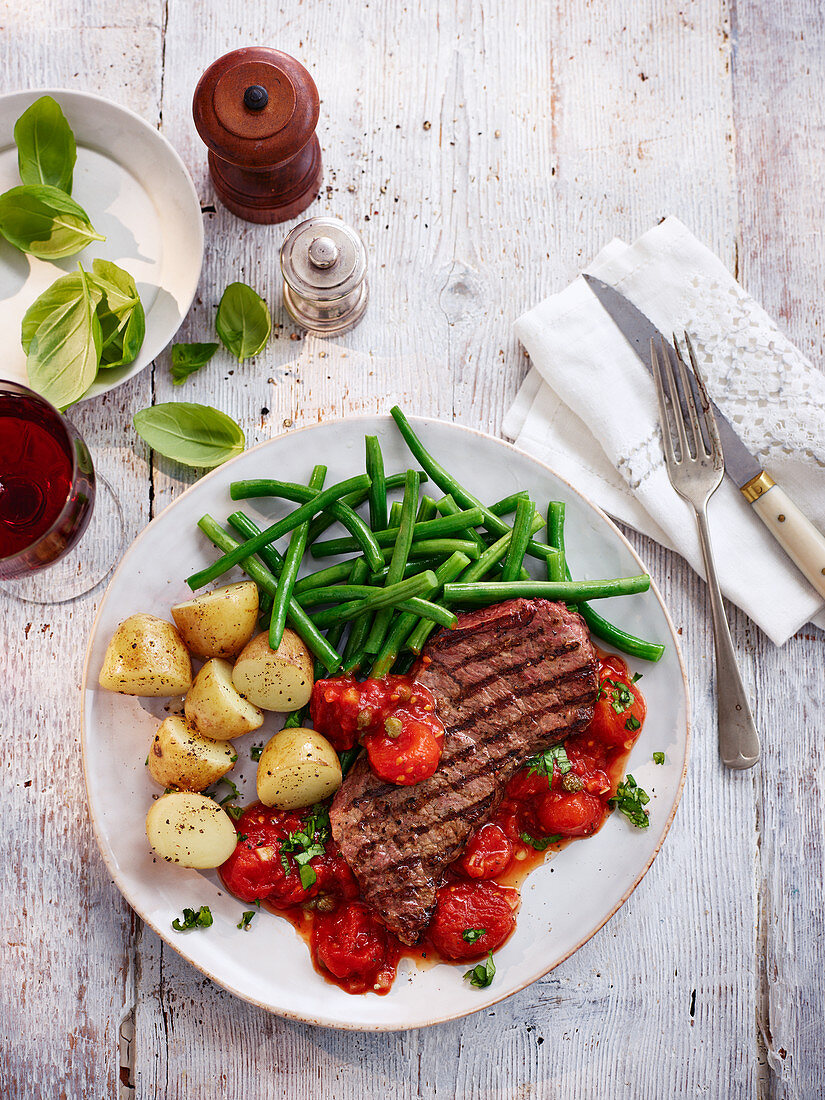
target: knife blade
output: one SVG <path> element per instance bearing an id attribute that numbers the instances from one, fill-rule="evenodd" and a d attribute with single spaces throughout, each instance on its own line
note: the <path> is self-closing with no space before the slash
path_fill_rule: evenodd
<path id="1" fill-rule="evenodd" d="M 730 477 L 788 555 L 820 595 L 825 597 L 825 538 L 766 472 L 757 458 L 748 450 L 723 412 L 711 401 L 723 449 L 726 474 Z M 653 374 L 650 353 L 650 340 L 663 341 L 671 354 L 675 355 L 672 345 L 643 313 L 615 288 L 594 276 L 583 273 L 583 279 L 648 371 Z"/>

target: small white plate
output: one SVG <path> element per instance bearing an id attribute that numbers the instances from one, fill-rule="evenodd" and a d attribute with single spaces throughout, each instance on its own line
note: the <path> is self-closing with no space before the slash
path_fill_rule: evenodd
<path id="1" fill-rule="evenodd" d="M 20 341 L 21 318 L 35 299 L 63 273 L 76 270 L 78 261 L 88 270 L 96 257 L 111 260 L 134 276 L 146 314 L 146 334 L 140 353 L 133 363 L 101 371 L 83 399 L 103 394 L 139 372 L 154 359 L 175 335 L 195 296 L 203 258 L 203 223 L 199 200 L 186 167 L 168 141 L 138 115 L 99 96 L 61 89 L 39 89 L 0 96 L 0 192 L 21 184 L 12 129 L 20 115 L 39 97 L 49 94 L 58 102 L 75 134 L 77 150 L 72 197 L 84 208 L 97 232 L 106 235 L 106 241 L 94 243 L 76 255 L 52 263 L 22 253 L 0 237 L 0 328 L 6 335 L 2 376 L 27 385 L 26 360 Z"/>
<path id="2" fill-rule="evenodd" d="M 184 578 L 215 559 L 216 552 L 195 525 L 206 511 L 221 522 L 235 507 L 228 494 L 231 481 L 272 475 L 305 483 L 317 460 L 329 465 L 328 484 L 363 471 L 365 433 L 380 436 L 388 473 L 405 470 L 412 459 L 389 416 L 330 422 L 268 441 L 212 472 L 182 495 L 141 533 L 125 556 L 109 584 L 90 637 L 84 673 L 83 754 L 91 817 L 108 870 L 129 903 L 173 948 L 222 986 L 251 1002 L 281 1015 L 323 1025 L 353 1029 L 386 1030 L 424 1026 L 481 1010 L 538 979 L 587 941 L 631 894 L 659 850 L 681 794 L 687 761 L 688 737 L 686 684 L 675 631 L 657 591 L 598 602 L 603 613 L 631 632 L 668 644 L 658 664 L 629 661 L 640 672 L 649 715 L 630 759 L 629 770 L 650 795 L 651 827 L 638 831 L 616 812 L 594 837 L 573 843 L 526 878 L 516 932 L 495 957 L 498 972 L 488 990 L 476 990 L 461 978 L 467 965 L 441 965 L 418 971 L 407 960 L 388 996 L 351 996 L 321 978 L 312 967 L 307 949 L 288 922 L 263 910 L 246 933 L 235 928 L 245 906 L 224 891 L 215 877 L 154 861 L 145 836 L 144 819 L 156 789 L 143 762 L 168 700 L 139 700 L 102 691 L 97 682 L 107 641 L 120 621 L 139 610 L 169 619 L 169 606 L 190 596 Z M 567 505 L 566 538 L 571 570 L 579 579 L 634 575 L 645 568 L 612 521 L 542 464 L 500 440 L 441 421 L 414 420 L 425 445 L 470 491 L 489 502 L 526 488 L 543 509 L 548 499 L 562 499 Z M 271 714 L 264 728 L 234 742 L 240 758 L 232 774 L 245 805 L 255 799 L 255 764 L 250 761 L 249 746 L 266 740 L 281 723 Z M 169 926 L 183 908 L 210 905 L 215 922 L 208 930 L 177 934 Z M 264 526 L 294 506 L 282 501 L 243 501 L 244 510 Z M 664 766 L 653 765 L 653 751 L 666 753 Z"/>

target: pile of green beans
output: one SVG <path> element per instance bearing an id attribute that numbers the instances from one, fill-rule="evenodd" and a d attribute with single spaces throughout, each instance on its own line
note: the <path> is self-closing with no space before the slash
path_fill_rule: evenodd
<path id="1" fill-rule="evenodd" d="M 406 667 L 419 655 L 434 629 L 456 627 L 455 607 L 475 607 L 521 596 L 562 600 L 579 611 L 594 635 L 632 656 L 655 662 L 665 652 L 662 645 L 636 637 L 608 622 L 588 604 L 592 600 L 647 591 L 650 581 L 646 575 L 579 582 L 571 578 L 564 538 L 565 505 L 551 500 L 541 514 L 527 491 L 521 489 L 488 506 L 471 494 L 428 452 L 399 408 L 391 414 L 417 465 L 387 477 L 378 436 L 365 438 L 365 472 L 323 488 L 327 468 L 317 465 L 307 485 L 267 478 L 236 481 L 229 487 L 232 501 L 259 499 L 290 501 L 298 506 L 263 529 L 242 511 L 234 511 L 226 521 L 238 537 L 230 534 L 207 514 L 197 525 L 222 554 L 215 562 L 187 578 L 193 591 L 213 582 L 237 566 L 259 586 L 262 629 L 268 629 L 271 648 L 279 647 L 286 623 L 299 634 L 316 659 L 316 677 L 341 671 L 379 677 Z M 313 558 L 347 557 L 298 578 L 308 554 Z M 337 521 L 347 535 L 320 541 L 322 535 Z M 543 563 L 544 577 L 532 576 L 526 564 L 531 557 Z M 420 494 L 424 482 L 437 486 L 444 496 Z M 287 724 L 300 724 L 305 714 L 296 711 Z M 403 501 L 390 501 L 389 494 L 403 488 Z M 546 543 L 535 537 L 546 526 Z M 281 551 L 274 545 L 280 538 L 286 540 Z"/>

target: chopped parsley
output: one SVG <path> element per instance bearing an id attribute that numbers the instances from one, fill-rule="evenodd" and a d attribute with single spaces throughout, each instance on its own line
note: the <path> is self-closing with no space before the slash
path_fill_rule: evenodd
<path id="1" fill-rule="evenodd" d="M 540 838 L 536 838 L 525 832 L 519 833 L 520 839 L 538 851 L 544 851 L 550 845 L 562 839 L 562 836 L 559 834 L 547 836 Z"/>
<path id="2" fill-rule="evenodd" d="M 462 935 L 463 940 L 469 944 L 473 944 L 487 932 L 487 928 L 467 928 L 463 930 Z"/>
<path id="3" fill-rule="evenodd" d="M 654 764 L 661 765 L 665 763 L 665 752 L 653 752 L 653 760 Z"/>
<path id="4" fill-rule="evenodd" d="M 252 761 L 256 762 L 260 760 L 263 750 L 263 743 L 253 745 L 250 750 L 250 756 Z"/>
<path id="5" fill-rule="evenodd" d="M 281 843 L 281 862 L 286 874 L 291 872 L 290 855 L 298 867 L 300 880 L 303 888 L 308 889 L 315 884 L 317 877 L 315 870 L 309 865 L 311 858 L 325 854 L 325 844 L 330 835 L 330 826 L 328 808 L 320 804 L 314 805 L 302 829 L 289 834 Z"/>
<path id="6" fill-rule="evenodd" d="M 483 962 L 479 963 L 464 974 L 464 978 L 469 981 L 470 985 L 476 988 L 486 988 L 491 984 L 496 972 L 492 951 L 489 951 L 487 959 Z"/>
<path id="7" fill-rule="evenodd" d="M 615 713 L 622 714 L 629 710 L 635 702 L 635 695 L 626 684 L 621 681 L 606 678 L 601 683 L 598 698 L 606 698 Z"/>
<path id="8" fill-rule="evenodd" d="M 609 805 L 619 809 L 633 825 L 639 828 L 645 828 L 649 826 L 649 813 L 644 807 L 649 803 L 650 797 L 644 789 L 638 786 L 632 775 L 628 774 L 625 780 L 619 785 L 615 796 L 609 800 Z"/>
<path id="9" fill-rule="evenodd" d="M 244 911 L 240 921 L 236 927 L 241 930 L 245 931 L 249 929 L 252 919 L 255 917 L 256 913 L 253 909 L 252 911 Z"/>
<path id="10" fill-rule="evenodd" d="M 564 775 L 570 771 L 572 766 L 563 744 L 557 744 L 546 750 L 531 757 L 526 763 L 530 773 L 535 774 L 546 775 L 548 779 L 548 784 L 552 784 L 554 770 L 557 769 L 560 775 Z"/>
<path id="11" fill-rule="evenodd" d="M 184 908 L 183 913 L 183 919 L 178 918 L 174 918 L 171 925 L 174 931 L 183 932 L 195 928 L 207 928 L 213 924 L 213 919 L 210 908 L 204 904 L 197 910 L 190 908 Z"/>

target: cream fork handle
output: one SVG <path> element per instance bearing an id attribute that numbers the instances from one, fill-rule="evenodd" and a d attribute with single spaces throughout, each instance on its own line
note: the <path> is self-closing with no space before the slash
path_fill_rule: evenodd
<path id="1" fill-rule="evenodd" d="M 697 522 L 711 604 L 716 658 L 716 679 L 719 751 L 724 764 L 733 769 L 748 769 L 758 762 L 760 754 L 760 742 L 737 663 L 720 589 L 711 546 L 706 509 L 696 509 Z"/>
<path id="2" fill-rule="evenodd" d="M 753 508 L 788 555 L 819 594 L 825 599 L 825 538 L 793 502 L 779 485 L 774 484 L 751 503 Z"/>

